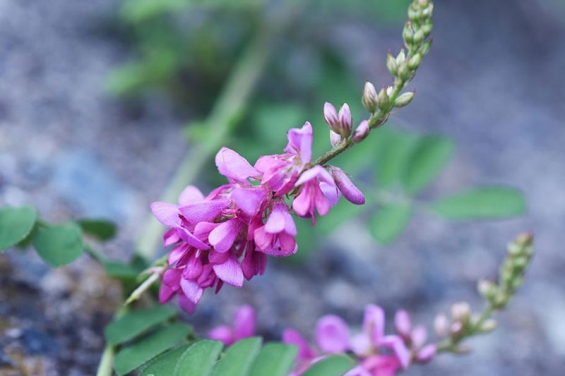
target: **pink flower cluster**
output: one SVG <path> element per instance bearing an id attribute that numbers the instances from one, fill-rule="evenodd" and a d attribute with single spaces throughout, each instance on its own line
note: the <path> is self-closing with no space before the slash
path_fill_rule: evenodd
<path id="1" fill-rule="evenodd" d="M 394 376 L 399 371 L 408 368 L 411 363 L 424 363 L 432 359 L 436 351 L 436 346 L 432 344 L 424 345 L 426 340 L 426 329 L 422 326 L 416 326 L 411 332 L 411 324 L 408 314 L 404 311 L 398 311 L 395 320 L 396 335 L 385 335 L 385 318 L 383 309 L 375 305 L 368 305 L 365 310 L 362 332 L 352 336 L 348 326 L 340 317 L 333 315 L 326 315 L 318 320 L 316 328 L 316 340 L 319 351 L 312 347 L 296 330 L 288 329 L 283 333 L 283 342 L 298 346 L 297 368 L 290 376 L 298 376 L 305 372 L 310 366 L 330 354 L 350 352 L 359 362 L 358 366 L 348 372 L 345 376 Z"/>
<path id="2" fill-rule="evenodd" d="M 209 195 L 205 196 L 194 186 L 188 186 L 179 196 L 179 205 L 161 202 L 152 203 L 151 209 L 158 220 L 169 228 L 164 237 L 164 246 L 174 246 L 168 257 L 169 268 L 164 273 L 160 293 L 160 302 L 166 302 L 178 294 L 180 307 L 191 314 L 207 288 L 215 288 L 217 293 L 225 283 L 238 287 L 242 286 L 244 280 L 264 272 L 266 265 L 266 255 L 281 257 L 292 255 L 298 250 L 295 239 L 297 231 L 291 212 L 303 218 L 311 218 L 313 225 L 316 221 L 316 215 L 326 215 L 331 207 L 336 204 L 341 194 L 354 204 L 364 204 L 364 197 L 342 170 L 333 166 L 324 167 L 319 165 L 311 166 L 312 148 L 312 127 L 308 122 L 301 128 L 288 131 L 288 142 L 284 154 L 263 156 L 252 166 L 241 156 L 231 149 L 221 148 L 215 159 L 218 171 L 228 179 L 228 183 L 213 190 Z M 285 199 L 293 199 L 290 208 Z"/>
<path id="3" fill-rule="evenodd" d="M 436 354 L 436 344 L 426 344 L 427 330 L 423 325 L 418 325 L 413 328 L 408 313 L 402 310 L 397 312 L 395 318 L 395 335 L 384 335 L 385 321 L 383 308 L 375 305 L 368 305 L 365 310 L 362 332 L 352 336 L 348 326 L 340 317 L 333 315 L 327 315 L 320 318 L 316 326 L 316 338 L 317 348 L 312 347 L 297 330 L 290 329 L 284 330 L 282 342 L 298 346 L 296 367 L 288 376 L 300 376 L 315 363 L 332 354 L 349 353 L 358 361 L 358 365 L 344 376 L 394 376 L 401 370 L 405 370 L 413 363 L 425 363 L 431 360 Z M 208 332 L 207 338 L 221 341 L 228 346 L 239 340 L 255 335 L 256 316 L 252 306 L 242 306 L 234 315 L 233 326 L 219 326 Z"/>

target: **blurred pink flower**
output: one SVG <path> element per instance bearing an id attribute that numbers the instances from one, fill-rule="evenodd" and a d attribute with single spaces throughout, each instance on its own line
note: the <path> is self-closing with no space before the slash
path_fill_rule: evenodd
<path id="1" fill-rule="evenodd" d="M 242 339 L 255 336 L 256 317 L 254 309 L 250 306 L 246 305 L 239 308 L 234 315 L 233 325 L 232 327 L 224 325 L 214 328 L 208 332 L 207 337 L 214 340 L 218 340 L 223 342 L 226 347 Z"/>

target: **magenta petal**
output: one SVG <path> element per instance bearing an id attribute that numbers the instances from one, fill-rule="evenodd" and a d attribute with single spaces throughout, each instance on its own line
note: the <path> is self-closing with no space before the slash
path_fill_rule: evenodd
<path id="1" fill-rule="evenodd" d="M 175 290 L 178 290 L 178 285 L 179 287 L 182 271 L 178 269 L 169 269 L 164 272 L 162 280 L 164 285 L 165 284 Z"/>
<path id="2" fill-rule="evenodd" d="M 257 170 L 250 165 L 248 161 L 236 152 L 228 148 L 224 147 L 217 153 L 215 160 L 216 164 L 220 173 L 228 178 L 236 181 L 243 182 L 250 177 L 256 177 L 261 175 Z"/>
<path id="3" fill-rule="evenodd" d="M 168 256 L 168 264 L 170 265 L 174 265 L 180 260 L 182 256 L 184 256 L 187 251 L 189 246 L 185 243 L 182 243 L 172 249 Z"/>
<path id="4" fill-rule="evenodd" d="M 214 340 L 217 340 L 223 342 L 225 346 L 229 346 L 235 342 L 234 335 L 232 330 L 229 326 L 223 325 L 214 328 L 210 330 L 207 334 L 207 338 Z"/>
<path id="5" fill-rule="evenodd" d="M 422 349 L 417 352 L 416 357 L 417 361 L 422 362 L 420 363 L 425 363 L 429 361 L 436 355 L 437 349 L 436 345 L 432 344 L 425 345 Z"/>
<path id="6" fill-rule="evenodd" d="M 372 374 L 360 365 L 347 372 L 344 376 L 372 376 Z"/>
<path id="7" fill-rule="evenodd" d="M 309 191 L 308 187 L 304 187 L 297 197 L 293 201 L 292 207 L 294 211 L 298 216 L 302 217 L 306 216 L 309 212 L 310 208 L 310 198 Z"/>
<path id="8" fill-rule="evenodd" d="M 286 329 L 283 333 L 282 338 L 282 342 L 286 344 L 292 344 L 298 347 L 297 361 L 300 362 L 312 359 L 316 357 L 316 354 L 312 348 L 300 333 L 295 330 L 291 329 Z"/>
<path id="9" fill-rule="evenodd" d="M 244 278 L 242 269 L 240 264 L 231 256 L 227 261 L 221 264 L 214 265 L 213 269 L 219 279 L 220 279 L 227 283 L 236 287 L 241 287 L 243 284 Z"/>
<path id="10" fill-rule="evenodd" d="M 210 244 L 214 247 L 217 252 L 227 252 L 232 246 L 240 231 L 243 227 L 243 222 L 237 219 L 232 219 L 222 223 L 212 231 L 209 235 L 209 240 Z"/>
<path id="11" fill-rule="evenodd" d="M 393 350 L 401 365 L 405 369 L 407 369 L 410 363 L 411 356 L 410 351 L 405 344 L 401 337 L 394 335 L 384 337 L 380 343 L 383 346 Z"/>
<path id="12" fill-rule="evenodd" d="M 180 226 L 181 222 L 179 215 L 180 214 L 178 206 L 173 204 L 162 202 L 155 202 L 150 205 L 151 210 L 158 221 L 167 226 L 171 227 L 175 227 Z"/>
<path id="13" fill-rule="evenodd" d="M 319 186 L 330 207 L 332 207 L 336 205 L 339 200 L 340 196 L 339 190 L 338 190 L 336 186 L 330 185 L 324 182 L 320 182 Z"/>
<path id="14" fill-rule="evenodd" d="M 315 190 L 315 197 L 314 197 L 316 209 L 321 216 L 325 216 L 329 211 L 330 207 L 330 204 L 324 195 L 319 187 L 316 187 Z"/>
<path id="15" fill-rule="evenodd" d="M 162 305 L 163 304 L 169 301 L 176 292 L 176 290 L 174 290 L 169 287 L 165 284 L 161 284 L 159 292 L 159 301 Z"/>
<path id="16" fill-rule="evenodd" d="M 284 203 L 276 203 L 265 225 L 265 231 L 269 233 L 274 234 L 279 233 L 285 230 L 286 225 L 286 221 L 290 218 L 292 220 L 288 211 L 288 209 Z"/>
<path id="17" fill-rule="evenodd" d="M 382 308 L 378 306 L 370 304 L 366 306 L 364 317 L 363 326 L 363 331 L 368 335 L 371 340 L 373 344 L 378 345 L 384 336 L 385 316 L 384 312 Z"/>
<path id="18" fill-rule="evenodd" d="M 250 306 L 246 305 L 239 308 L 234 317 L 234 333 L 236 341 L 245 338 L 252 337 L 255 333 L 256 318 L 254 309 Z"/>
<path id="19" fill-rule="evenodd" d="M 204 196 L 198 188 L 194 186 L 190 185 L 189 185 L 182 191 L 179 197 L 179 202 L 180 206 L 184 206 L 194 202 L 200 201 L 204 199 Z"/>
<path id="20" fill-rule="evenodd" d="M 236 204 L 246 215 L 251 216 L 255 215 L 261 206 L 261 204 L 266 197 L 266 191 L 261 187 L 256 188 L 238 188 L 232 191 L 230 196 Z"/>
<path id="21" fill-rule="evenodd" d="M 319 319 L 316 328 L 316 340 L 319 347 L 322 351 L 332 353 L 337 353 L 346 351 L 349 347 L 349 329 L 347 325 L 340 317 L 333 315 L 326 315 Z"/>
<path id="22" fill-rule="evenodd" d="M 303 166 L 311 161 L 312 149 L 312 125 L 307 121 L 301 129 L 294 128 L 288 131 L 288 138 L 289 142 L 285 150 L 286 152 L 294 154 L 300 154 L 300 158 Z"/>
<path id="23" fill-rule="evenodd" d="M 262 275 L 266 268 L 266 254 L 252 250 L 248 250 L 242 262 L 242 270 L 246 279 L 250 280 L 253 276 L 258 275 Z"/>
<path id="24" fill-rule="evenodd" d="M 270 247 L 273 241 L 273 235 L 265 231 L 265 226 L 261 226 L 254 231 L 254 240 L 257 247 L 262 251 Z"/>
<path id="25" fill-rule="evenodd" d="M 222 210 L 226 208 L 230 204 L 230 200 L 222 198 L 223 199 L 208 200 L 202 201 L 195 203 L 190 204 L 179 208 L 180 212 L 188 221 L 192 223 L 207 222 L 212 222 L 217 216 L 221 214 Z"/>
<path id="26" fill-rule="evenodd" d="M 330 168 L 330 172 L 333 177 L 338 188 L 346 199 L 354 204 L 359 205 L 363 205 L 365 202 L 365 198 L 363 194 L 352 182 L 344 171 L 337 167 L 331 166 Z"/>
<path id="27" fill-rule="evenodd" d="M 405 310 L 400 310 L 396 312 L 394 324 L 396 332 L 403 337 L 406 338 L 410 337 L 411 325 L 409 314 Z"/>
<path id="28" fill-rule="evenodd" d="M 198 249 L 205 250 L 210 249 L 209 245 L 206 244 L 196 237 L 191 233 L 185 230 L 181 231 L 178 231 L 182 239 L 190 245 Z"/>
<path id="29" fill-rule="evenodd" d="M 177 228 L 172 228 L 165 232 L 165 233 L 163 237 L 164 241 L 164 247 L 167 247 L 180 241 L 181 239 L 179 235 L 178 234 Z"/>
<path id="30" fill-rule="evenodd" d="M 180 284 L 182 290 L 184 294 L 189 300 L 195 304 L 197 304 L 201 298 L 203 294 L 203 289 L 195 282 L 184 279 L 181 279 Z"/>
<path id="31" fill-rule="evenodd" d="M 194 312 L 196 308 L 196 303 L 195 303 L 182 294 L 178 294 L 178 301 L 179 305 L 183 310 L 189 314 L 195 313 Z"/>

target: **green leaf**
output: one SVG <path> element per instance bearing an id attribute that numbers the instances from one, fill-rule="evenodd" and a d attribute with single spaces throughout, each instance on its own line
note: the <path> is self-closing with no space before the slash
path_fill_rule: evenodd
<path id="1" fill-rule="evenodd" d="M 249 376 L 287 376 L 293 367 L 298 350 L 296 346 L 273 342 L 265 345 L 260 351 L 253 363 Z"/>
<path id="2" fill-rule="evenodd" d="M 124 348 L 115 355 L 114 369 L 120 376 L 124 375 L 136 369 L 173 346 L 184 340 L 191 331 L 189 326 L 179 323 L 164 327 L 136 342 L 129 346 Z"/>
<path id="3" fill-rule="evenodd" d="M 140 270 L 129 264 L 120 262 L 113 261 L 103 262 L 103 266 L 106 272 L 109 276 L 122 279 L 125 278 L 135 278 L 139 275 L 142 270 Z"/>
<path id="4" fill-rule="evenodd" d="M 109 240 L 115 237 L 117 230 L 115 224 L 109 221 L 98 219 L 82 219 L 77 222 L 85 234 L 92 236 L 100 240 L 105 241 Z"/>
<path id="5" fill-rule="evenodd" d="M 15 245 L 26 238 L 27 235 L 33 230 L 36 219 L 36 213 L 34 208 L 25 206 L 26 207 L 9 207 L 0 209 L 0 250 L 4 250 Z"/>
<path id="6" fill-rule="evenodd" d="M 174 371 L 180 358 L 185 352 L 192 344 L 186 344 L 174 349 L 168 351 L 158 356 L 153 360 L 147 364 L 145 368 L 142 371 L 139 376 L 149 376 L 172 375 L 174 374 Z"/>
<path id="7" fill-rule="evenodd" d="M 82 233 L 80 228 L 74 221 L 69 223 L 58 225 L 50 225 L 46 227 L 39 228 L 33 242 L 35 249 L 43 260 L 54 267 L 62 266 L 71 262 L 81 255 L 84 249 L 84 245 L 82 239 Z"/>
<path id="8" fill-rule="evenodd" d="M 184 353 L 179 360 L 175 368 L 174 373 L 168 375 L 178 376 L 193 375 L 205 376 L 209 375 L 223 347 L 222 342 L 205 339 L 195 343 L 188 349 Z"/>
<path id="9" fill-rule="evenodd" d="M 408 203 L 396 203 L 383 206 L 375 215 L 372 219 L 370 225 L 370 229 L 371 233 L 378 242 L 384 245 L 389 244 L 397 238 L 406 226 L 410 218 L 412 209 Z"/>
<path id="10" fill-rule="evenodd" d="M 341 376 L 351 369 L 355 367 L 356 363 L 353 359 L 347 356 L 341 355 L 336 355 L 334 356 L 329 356 L 326 358 L 317 362 L 305 372 L 302 376 Z"/>
<path id="11" fill-rule="evenodd" d="M 453 144 L 446 138 L 435 136 L 425 136 L 420 138 L 409 157 L 404 174 L 402 183 L 405 190 L 411 194 L 416 194 L 430 184 L 433 180 L 441 171 L 449 160 L 453 150 Z"/>
<path id="12" fill-rule="evenodd" d="M 493 219 L 517 216 L 526 212 L 526 204 L 523 195 L 515 189 L 506 187 L 496 187 L 492 186 L 479 188 L 460 193 L 438 200 L 432 204 L 432 210 L 443 217 L 451 219 L 468 219 L 475 218 L 480 219 L 493 218 Z"/>
<path id="13" fill-rule="evenodd" d="M 241 340 L 230 346 L 222 357 L 215 366 L 211 375 L 216 376 L 246 376 L 261 346 L 261 339 L 253 337 Z"/>
<path id="14" fill-rule="evenodd" d="M 395 132 L 391 132 L 386 136 L 389 138 L 387 143 L 379 156 L 377 167 L 377 182 L 381 187 L 386 188 L 390 187 L 399 182 L 403 175 L 411 154 L 418 142 L 418 137 L 408 133 Z"/>
<path id="15" fill-rule="evenodd" d="M 154 326 L 163 322 L 175 316 L 176 312 L 173 308 L 163 305 L 158 306 L 142 310 L 133 311 L 128 313 L 109 324 L 105 329 L 104 333 L 107 342 L 112 345 L 116 345 L 128 341 L 150 329 Z"/>

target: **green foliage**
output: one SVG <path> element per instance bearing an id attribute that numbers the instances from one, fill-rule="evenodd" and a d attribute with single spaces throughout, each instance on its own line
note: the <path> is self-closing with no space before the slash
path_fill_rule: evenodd
<path id="1" fill-rule="evenodd" d="M 107 342 L 112 345 L 116 345 L 130 340 L 149 330 L 156 325 L 161 323 L 175 316 L 177 312 L 169 306 L 160 305 L 143 310 L 139 310 L 128 313 L 109 324 L 104 331 L 105 337 Z"/>
<path id="2" fill-rule="evenodd" d="M 211 376 L 246 376 L 248 373 L 259 351 L 261 344 L 261 339 L 256 337 L 241 340 L 229 347 L 227 351 L 223 355 L 216 364 L 212 372 Z"/>
<path id="3" fill-rule="evenodd" d="M 351 358 L 347 356 L 343 355 L 333 355 L 335 356 L 330 356 L 316 363 L 305 372 L 302 376 L 341 376 L 356 366 L 356 362 Z"/>
<path id="4" fill-rule="evenodd" d="M 117 228 L 115 224 L 109 221 L 98 219 L 84 219 L 76 221 L 81 228 L 84 234 L 91 236 L 99 240 L 104 241 L 110 240 L 116 236 Z"/>
<path id="5" fill-rule="evenodd" d="M 498 219 L 511 217 L 523 214 L 526 210 L 526 203 L 521 193 L 514 189 L 506 187 L 483 187 L 460 193 L 444 198 L 438 200 L 432 204 L 432 210 L 443 217 L 451 219 L 470 219 L 474 218 L 481 219 L 489 218 Z"/>
<path id="6" fill-rule="evenodd" d="M 405 228 L 411 216 L 412 208 L 409 203 L 391 203 L 379 208 L 371 220 L 370 227 L 370 232 L 379 243 L 386 245 L 394 241 Z"/>
<path id="7" fill-rule="evenodd" d="M 223 348 L 223 344 L 219 341 L 215 341 L 204 339 L 195 343 L 187 350 L 182 355 L 175 367 L 173 376 L 192 375 L 210 375 L 215 363 Z"/>
<path id="8" fill-rule="evenodd" d="M 190 327 L 184 324 L 176 323 L 158 329 L 154 332 L 126 347 L 119 351 L 115 357 L 114 368 L 118 375 L 124 375 L 132 371 L 145 364 L 158 355 L 185 340 L 191 331 Z"/>
<path id="9" fill-rule="evenodd" d="M 75 260 L 84 250 L 84 245 L 82 239 L 82 235 L 80 227 L 74 221 L 59 225 L 50 225 L 39 228 L 33 240 L 33 244 L 37 252 L 44 261 L 54 267 L 65 265 Z"/>
<path id="10" fill-rule="evenodd" d="M 270 376 L 286 376 L 290 372 L 298 351 L 297 347 L 288 345 L 281 343 L 268 343 L 262 347 L 254 361 L 249 376 L 264 376 L 267 369 Z"/>
<path id="11" fill-rule="evenodd" d="M 167 351 L 162 354 L 158 356 L 147 364 L 139 374 L 141 376 L 151 376 L 170 375 L 174 375 L 175 369 L 180 358 L 192 344 L 185 344 Z"/>
<path id="12" fill-rule="evenodd" d="M 26 207 L 9 207 L 0 209 L 0 251 L 11 247 L 22 241 L 32 232 L 37 218 L 35 210 L 33 208 L 25 206 Z"/>
<path id="13" fill-rule="evenodd" d="M 445 166 L 449 160 L 453 150 L 453 144 L 448 140 L 442 137 L 434 136 L 422 136 L 417 142 L 412 151 L 404 170 L 402 185 L 409 194 L 413 195 L 425 188 L 432 182 Z"/>

